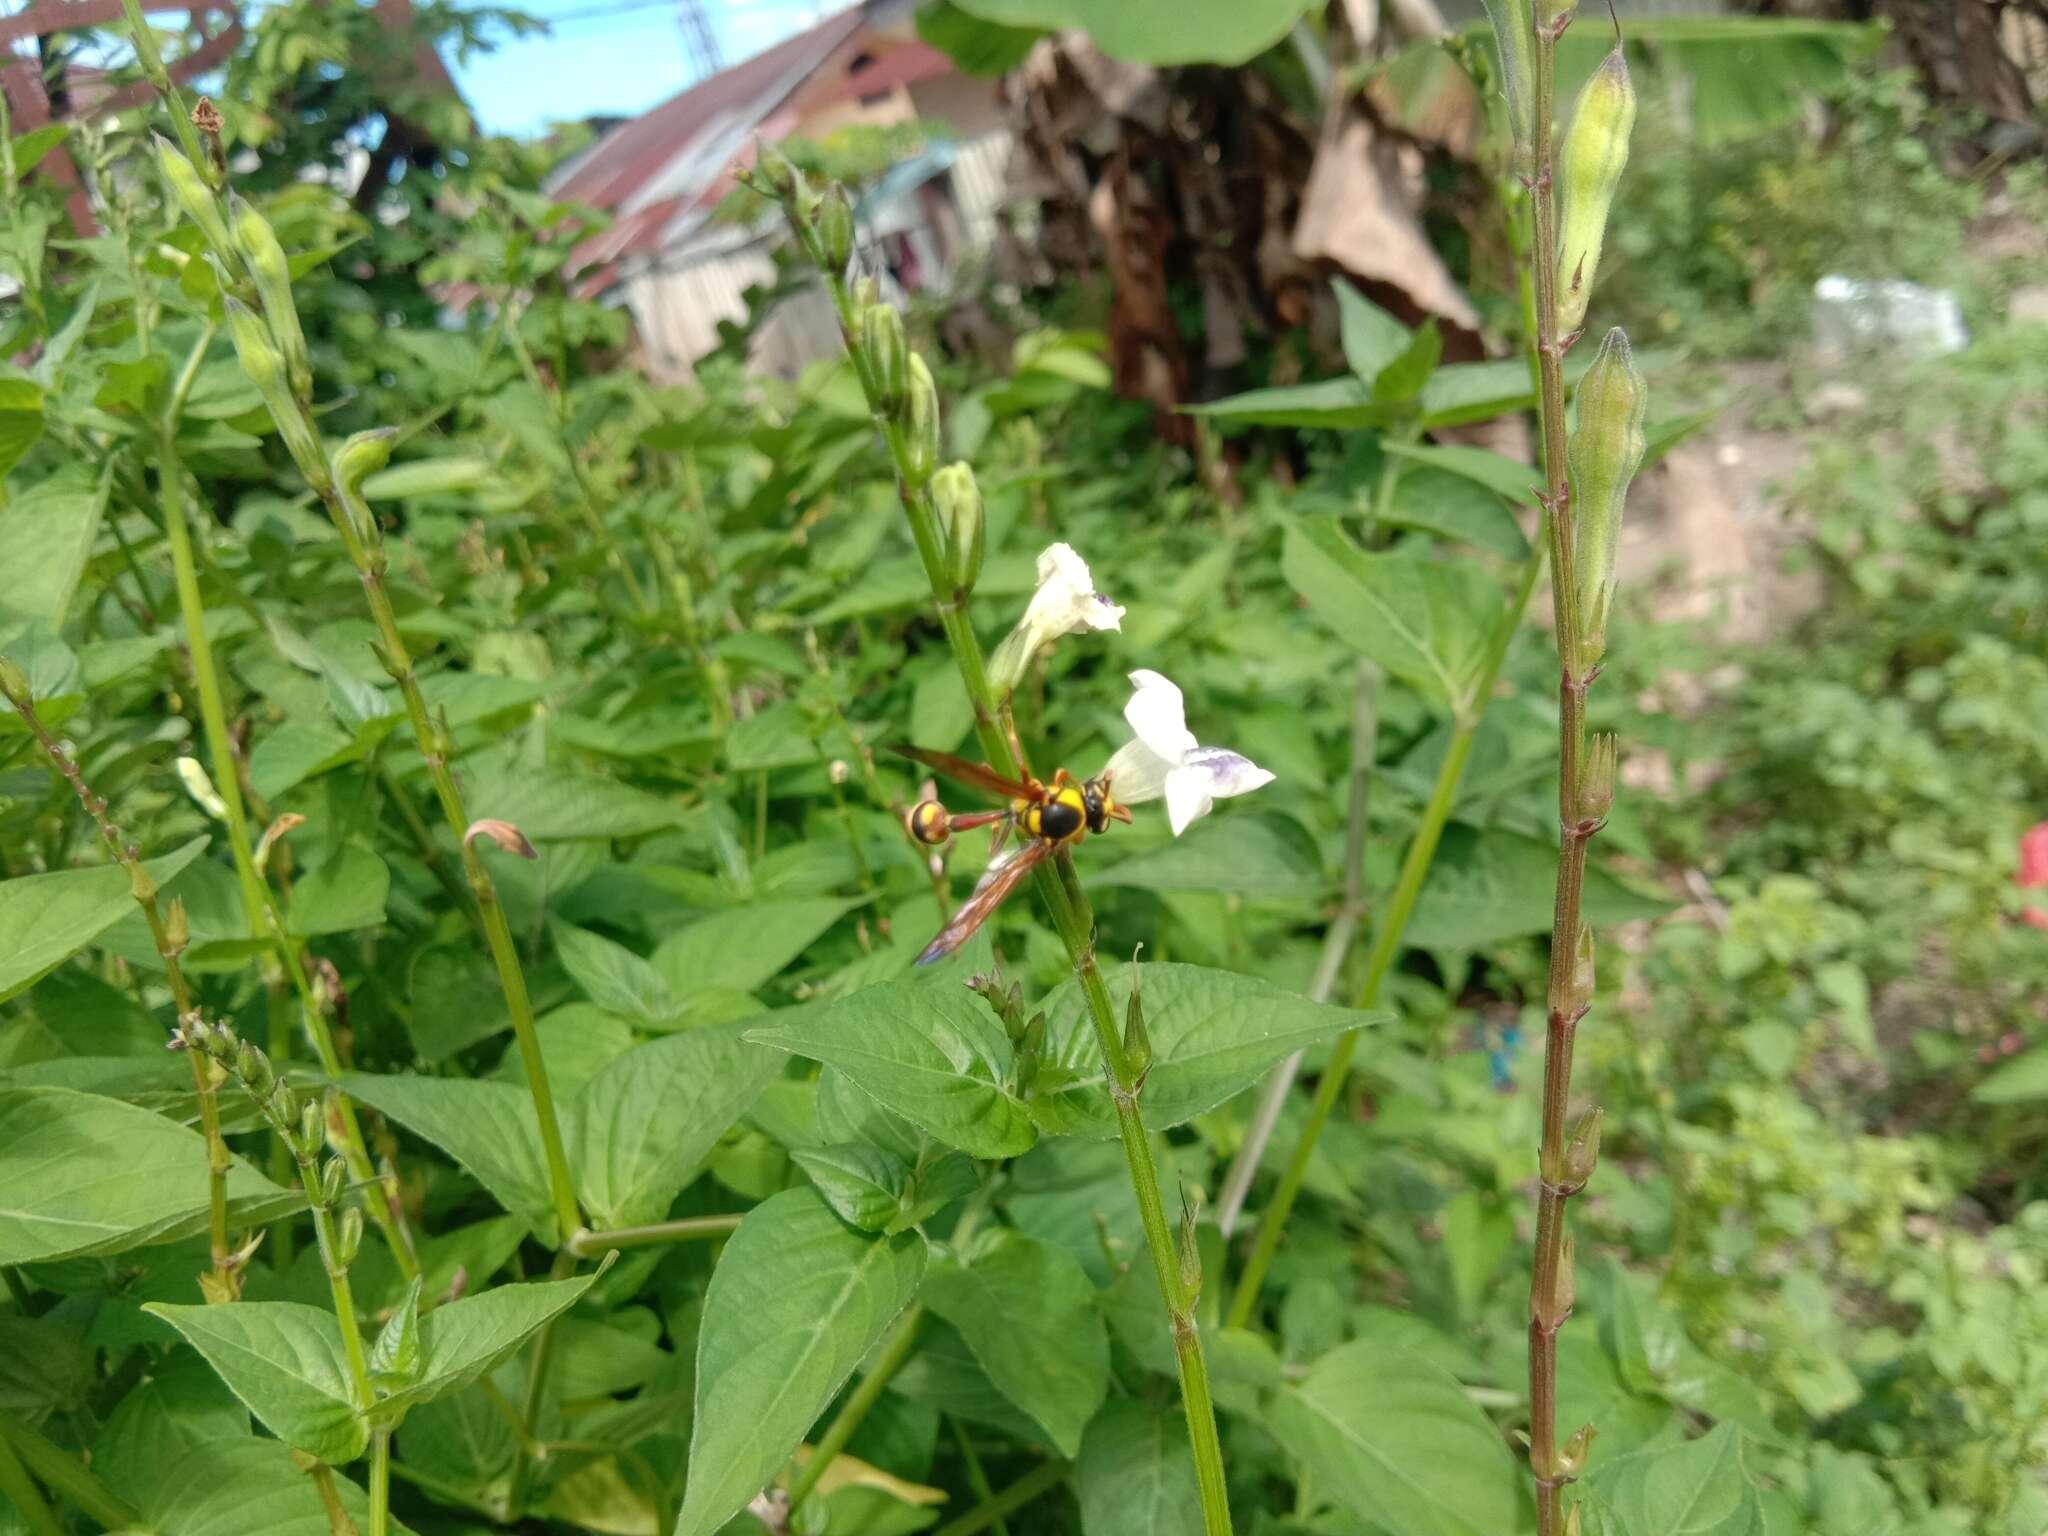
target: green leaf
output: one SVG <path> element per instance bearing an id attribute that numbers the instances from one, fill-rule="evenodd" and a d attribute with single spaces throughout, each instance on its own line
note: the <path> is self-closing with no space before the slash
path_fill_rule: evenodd
<path id="1" fill-rule="evenodd" d="M 1001 1229 L 965 1263 L 949 1258 L 938 1259 L 927 1269 L 921 1294 L 928 1307 L 958 1330 L 997 1388 L 1041 1425 L 1065 1456 L 1078 1454 L 1084 1430 L 1106 1397 L 1108 1379 L 1108 1341 L 1093 1285 L 1079 1263 L 1063 1249 L 1008 1229 Z"/>
<path id="2" fill-rule="evenodd" d="M 492 467 L 487 460 L 473 457 L 423 459 L 390 467 L 369 476 L 362 483 L 362 493 L 371 500 L 399 499 L 446 494 L 474 489 L 492 476 Z"/>
<path id="3" fill-rule="evenodd" d="M 382 1391 L 416 1382 L 423 1369 L 423 1354 L 420 1336 L 419 1303 L 423 1280 L 416 1276 L 406 1287 L 402 1299 L 379 1333 L 368 1355 L 368 1366 L 373 1383 Z"/>
<path id="4" fill-rule="evenodd" d="M 1091 884 L 1174 892 L 1214 891 L 1255 898 L 1316 898 L 1331 885 L 1312 840 L 1290 819 L 1251 812 L 1204 819 L 1183 836 L 1090 874 Z"/>
<path id="5" fill-rule="evenodd" d="M 662 1021 L 673 1014 L 675 1008 L 661 976 L 650 963 L 628 949 L 594 932 L 557 921 L 550 926 L 559 960 L 592 1003 L 614 1012 L 652 1022 Z"/>
<path id="6" fill-rule="evenodd" d="M 1413 462 L 1443 470 L 1480 485 L 1512 503 L 1531 503 L 1541 488 L 1541 476 L 1534 467 L 1488 449 L 1462 444 L 1407 443 L 1390 440 L 1382 443 L 1382 450 Z"/>
<path id="7" fill-rule="evenodd" d="M 286 924 L 295 936 L 340 933 L 379 926 L 385 921 L 385 906 L 391 883 L 390 869 L 380 856 L 366 848 L 344 843 L 325 861 L 294 884 Z"/>
<path id="8" fill-rule="evenodd" d="M 1186 414 L 1209 416 L 1249 425 L 1266 425 L 1344 430 L 1384 424 L 1397 414 L 1392 406 L 1373 397 L 1370 384 L 1355 377 L 1342 377 L 1309 384 L 1258 389 L 1216 401 L 1181 407 Z"/>
<path id="9" fill-rule="evenodd" d="M 14 138 L 12 149 L 16 178 L 25 178 L 50 151 L 63 142 L 69 132 L 69 123 L 52 120 Z"/>
<path id="10" fill-rule="evenodd" d="M 1976 1102 L 1992 1104 L 2034 1102 L 2048 1097 L 2048 1046 L 2035 1046 L 1999 1066 L 1972 1089 L 1970 1097 Z"/>
<path id="11" fill-rule="evenodd" d="M 511 1027 L 494 966 L 473 942 L 425 947 L 414 958 L 410 976 L 411 1012 L 406 1024 L 416 1052 L 421 1061 L 442 1061 Z"/>
<path id="12" fill-rule="evenodd" d="M 122 1397 L 92 1444 L 92 1468 L 119 1496 L 137 1505 L 147 1500 L 158 1483 L 209 1446 L 252 1435 L 250 1415 L 201 1355 L 180 1345 L 151 1359 L 146 1377 Z M 150 1322 L 148 1330 L 160 1339 L 160 1328 Z"/>
<path id="13" fill-rule="evenodd" d="M 236 1396 L 280 1439 L 334 1466 L 361 1456 L 368 1443 L 368 1425 L 352 1405 L 347 1360 L 338 1324 L 331 1312 L 294 1302 L 233 1302 L 211 1305 L 146 1304 L 143 1309 L 170 1324 L 210 1362 Z"/>
<path id="14" fill-rule="evenodd" d="M 147 1490 L 142 1510 L 148 1529 L 164 1536 L 326 1536 L 333 1529 L 317 1486 L 293 1462 L 289 1448 L 275 1440 L 253 1437 L 203 1445 Z M 333 1480 L 344 1513 L 360 1531 L 370 1530 L 368 1501 L 357 1485 L 338 1473 Z M 410 1536 L 410 1530 L 394 1517 L 388 1522 L 392 1536 Z"/>
<path id="15" fill-rule="evenodd" d="M 837 1067 L 875 1101 L 914 1122 L 943 1142 L 978 1158 L 1010 1157 L 1028 1150 L 1037 1136 L 1029 1112 L 1007 1088 L 1012 1051 L 1003 1027 L 984 1003 L 951 978 L 919 977 L 868 988 L 839 1001 L 792 1010 L 748 1032 L 750 1040 Z"/>
<path id="16" fill-rule="evenodd" d="M 1743 1435 L 1735 1426 L 1723 1423 L 1702 1438 L 1674 1446 L 1640 1451 L 1608 1462 L 1585 1480 L 1588 1536 L 1635 1536 L 1646 1531 L 1662 1536 L 1760 1536 L 1764 1529 L 1762 1504 L 1756 1483 L 1746 1464 Z"/>
<path id="17" fill-rule="evenodd" d="M 350 1072 L 339 1079 L 344 1091 L 398 1122 L 441 1149 L 477 1179 L 507 1211 L 522 1218 L 540 1241 L 552 1248 L 559 1240 L 547 1173 L 539 1149 L 539 1128 L 527 1088 L 494 1081 Z"/>
<path id="18" fill-rule="evenodd" d="M 668 829 L 682 819 L 676 803 L 619 781 L 547 769 L 524 769 L 490 774 L 480 773 L 470 807 L 473 819 L 494 818 L 510 821 L 535 842 L 569 839 L 630 837 Z"/>
<path id="19" fill-rule="evenodd" d="M 1513 1241 L 1513 1219 L 1499 1201 L 1467 1189 L 1452 1197 L 1445 1206 L 1442 1219 L 1443 1242 L 1461 1317 L 1477 1320 L 1488 1284 Z"/>
<path id="20" fill-rule="evenodd" d="M 820 1195 L 842 1219 L 866 1232 L 886 1232 L 898 1218 L 911 1177 L 910 1164 L 882 1147 L 852 1144 L 815 1149 L 791 1149 L 791 1159 L 809 1176 Z"/>
<path id="21" fill-rule="evenodd" d="M 43 390 L 26 378 L 0 378 L 0 477 L 4 477 L 40 439 L 44 427 Z"/>
<path id="22" fill-rule="evenodd" d="M 923 42 L 949 56 L 965 74 L 981 77 L 1001 76 L 1021 63 L 1044 31 L 1038 28 L 1009 26 L 980 19 L 947 0 L 929 0 L 916 13 L 916 31 Z"/>
<path id="23" fill-rule="evenodd" d="M 665 1218 L 678 1192 L 693 1178 L 717 1142 L 782 1068 L 785 1058 L 744 1038 L 744 1021 L 698 1028 L 639 1046 L 610 1062 L 577 1094 L 567 1135 L 581 1199 L 595 1227 L 636 1225 Z"/>
<path id="24" fill-rule="evenodd" d="M 0 1002 L 26 989 L 137 908 L 129 874 L 117 864 L 0 880 Z M 202 835 L 171 853 L 145 862 L 146 871 L 162 886 L 201 854 L 208 840 Z"/>
<path id="25" fill-rule="evenodd" d="M 1389 364 L 1406 352 L 1413 341 L 1409 329 L 1385 310 L 1368 300 L 1347 280 L 1338 276 L 1332 285 L 1339 307 L 1341 339 L 1345 360 L 1359 380 L 1370 386 Z"/>
<path id="26" fill-rule="evenodd" d="M 1401 354 L 1389 361 L 1374 381 L 1374 396 L 1376 400 L 1405 406 L 1419 396 L 1440 361 L 1443 343 L 1438 323 L 1433 315 L 1416 332 Z"/>
<path id="27" fill-rule="evenodd" d="M 658 948 L 652 962 L 678 1000 L 716 987 L 749 992 L 776 976 L 857 903 L 836 897 L 764 901 L 713 913 L 672 934 Z"/>
<path id="28" fill-rule="evenodd" d="M 1289 584 L 1339 637 L 1394 675 L 1461 717 L 1476 710 L 1474 691 L 1492 630 L 1499 620 L 1503 601 L 1493 582 L 1466 566 L 1403 554 L 1365 554 L 1351 540 L 1334 518 L 1301 519 L 1287 527 L 1283 552 L 1283 572 Z"/>
<path id="29" fill-rule="evenodd" d="M 1107 979 L 1116 1019 L 1122 1021 L 1133 981 L 1142 974 L 1144 1021 L 1153 1049 L 1153 1064 L 1142 1094 L 1147 1127 L 1162 1131 L 1210 1110 L 1261 1079 L 1273 1064 L 1301 1048 L 1322 1043 L 1347 1030 L 1388 1021 L 1387 1012 L 1353 1010 L 1315 1002 L 1245 974 L 1172 962 L 1120 967 Z M 1032 1115 L 1053 1133 L 1115 1134 L 1116 1118 L 1101 1072 L 1098 1048 L 1078 980 L 1072 978 L 1046 996 L 1042 1005 L 1050 1023 L 1046 1062 L 1065 1068 L 1068 1080 L 1049 1089 L 1044 1069 L 1031 1102 Z"/>
<path id="30" fill-rule="evenodd" d="M 1111 57 L 1153 65 L 1209 63 L 1232 65 L 1245 63 L 1283 38 L 1305 7 L 1307 0 L 1183 0 L 1178 4 L 1134 4 L 1129 0 L 954 0 L 966 12 L 994 23 L 1053 31 L 1075 28 L 1086 30 L 1093 42 Z"/>
<path id="31" fill-rule="evenodd" d="M 813 1423 L 915 1293 L 925 1265 L 925 1244 L 914 1233 L 891 1238 L 870 1237 L 848 1228 L 811 1189 L 789 1189 L 750 1210 L 721 1255 L 706 1296 L 697 1352 L 695 1409 L 685 1499 L 674 1536 L 711 1536 L 769 1481 L 801 1444 Z"/>
<path id="32" fill-rule="evenodd" d="M 1498 496 L 1474 481 L 1426 465 L 1405 471 L 1399 478 L 1398 489 L 1383 519 L 1391 525 L 1418 528 L 1437 535 L 1461 540 L 1513 561 L 1527 558 L 1528 543 L 1517 521 Z"/>
<path id="33" fill-rule="evenodd" d="M 6 550 L 10 576 L 0 594 L 0 607 L 18 615 L 45 620 L 53 630 L 60 628 L 98 534 L 106 504 L 105 486 L 75 472 L 60 472 L 0 506 L 0 549 Z M 9 413 L 5 402 L 10 381 L 0 378 L 0 474 L 4 474 Z"/>
<path id="34" fill-rule="evenodd" d="M 208 1152 L 203 1136 L 168 1119 L 120 1101 L 60 1087 L 0 1087 L 0 1264 L 18 1264 L 121 1251 L 147 1244 L 174 1241 L 205 1229 L 208 1219 Z M 239 1158 L 230 1163 L 226 1181 L 233 1226 L 255 1225 L 303 1207 L 303 1193 L 281 1189 Z"/>
<path id="35" fill-rule="evenodd" d="M 1450 1375 L 1420 1357 L 1359 1339 L 1321 1358 L 1298 1385 L 1282 1390 L 1267 1417 L 1272 1432 L 1309 1467 L 1318 1491 L 1338 1500 L 1360 1519 L 1395 1536 L 1495 1536 L 1515 1528 L 1521 1500 L 1519 1470 L 1500 1433 Z"/>
<path id="36" fill-rule="evenodd" d="M 1551 930 L 1557 855 L 1556 845 L 1499 828 L 1476 829 L 1455 822 L 1447 826 L 1403 938 L 1416 948 L 1472 950 Z M 1636 891 L 1604 869 L 1588 863 L 1581 902 L 1585 920 L 1596 928 L 1658 915 L 1669 909 L 1668 901 Z"/>
<path id="37" fill-rule="evenodd" d="M 1083 1536 L 1182 1536 L 1203 1526 L 1197 1477 L 1184 1419 L 1179 1413 L 1159 1414 L 1135 1398 L 1121 1398 L 1107 1405 L 1088 1426 L 1075 1473 Z"/>
<path id="38" fill-rule="evenodd" d="M 604 1265 L 597 1270 L 578 1278 L 496 1286 L 475 1296 L 440 1305 L 419 1320 L 419 1352 L 424 1362 L 417 1380 L 380 1398 L 377 1415 L 392 1419 L 414 1406 L 458 1391 L 486 1375 L 547 1324 L 577 1302 L 602 1276 Z"/>

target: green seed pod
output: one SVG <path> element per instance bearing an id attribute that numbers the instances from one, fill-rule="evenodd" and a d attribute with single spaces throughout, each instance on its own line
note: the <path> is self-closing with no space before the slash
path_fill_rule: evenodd
<path id="1" fill-rule="evenodd" d="M 1611 329 L 1577 392 L 1577 422 L 1567 450 L 1572 482 L 1573 556 L 1576 611 L 1572 670 L 1582 681 L 1604 655 L 1608 620 L 1616 579 L 1616 558 L 1627 491 L 1646 451 L 1647 390 L 1624 332 Z"/>
<path id="2" fill-rule="evenodd" d="M 843 184 L 835 182 L 827 191 L 818 209 L 815 222 L 819 262 L 832 276 L 843 275 L 851 258 L 855 237 L 855 219 L 851 200 Z"/>
<path id="3" fill-rule="evenodd" d="M 357 433 L 349 437 L 333 455 L 332 470 L 335 483 L 350 498 L 360 497 L 361 482 L 388 464 L 397 434 L 397 428 L 386 427 Z"/>
<path id="4" fill-rule="evenodd" d="M 342 1212 L 337 1222 L 335 1259 L 340 1268 L 345 1269 L 351 1265 L 359 1252 L 364 1228 L 364 1215 L 361 1206 L 353 1205 Z"/>
<path id="5" fill-rule="evenodd" d="M 1582 325 L 1599 262 L 1604 235 L 1615 190 L 1627 161 L 1637 101 L 1622 47 L 1618 43 L 1582 88 L 1562 150 L 1562 189 L 1557 270 L 1559 327 L 1567 335 Z"/>
<path id="6" fill-rule="evenodd" d="M 317 488 L 329 483 L 325 458 L 288 377 L 284 359 L 262 317 L 230 295 L 224 301 L 237 354 L 243 372 L 259 390 L 290 453 L 306 479 Z"/>
<path id="7" fill-rule="evenodd" d="M 1585 761 L 1582 765 L 1577 797 L 1577 811 L 1582 824 L 1599 825 L 1605 821 L 1614 800 L 1618 766 L 1618 740 L 1613 732 L 1597 732 L 1589 739 Z"/>
<path id="8" fill-rule="evenodd" d="M 1534 143 L 1535 77 L 1534 54 L 1534 23 L 1529 0 L 1484 0 L 1493 25 L 1499 58 L 1501 79 L 1513 142 L 1519 156 L 1527 156 Z"/>
<path id="9" fill-rule="evenodd" d="M 19 666 L 4 656 L 0 656 L 0 693 L 19 708 L 26 708 L 32 701 L 32 693 L 26 675 Z"/>
<path id="10" fill-rule="evenodd" d="M 1564 1152 L 1561 1173 L 1565 1184 L 1582 1185 L 1591 1177 L 1597 1166 L 1600 1147 L 1603 1111 L 1596 1105 L 1583 1116 L 1574 1130 Z"/>
<path id="11" fill-rule="evenodd" d="M 189 945 L 190 939 L 189 917 L 183 897 L 173 897 L 167 906 L 163 918 L 166 956 L 180 956 Z"/>
<path id="12" fill-rule="evenodd" d="M 962 461 L 939 468 L 931 480 L 931 492 L 946 532 L 949 573 L 957 589 L 970 592 L 978 579 L 985 553 L 985 523 L 983 502 L 971 467 Z"/>
<path id="13" fill-rule="evenodd" d="M 310 398 L 311 376 L 305 341 L 296 311 L 288 260 L 269 222 L 254 207 L 237 195 L 230 196 L 236 246 L 250 272 L 272 332 L 285 361 L 287 376 L 301 398 Z"/>
<path id="14" fill-rule="evenodd" d="M 304 1158 L 310 1158 L 316 1155 L 323 1141 L 324 1114 L 318 1102 L 308 1102 L 303 1107 L 299 1117 L 294 1147 L 298 1155 Z"/>
<path id="15" fill-rule="evenodd" d="M 901 467 L 906 479 L 913 487 L 925 484 L 933 475 L 939 450 L 940 409 L 934 380 L 923 358 L 913 352 L 908 359 L 908 384 L 902 410 L 902 422 L 905 452 Z"/>
<path id="16" fill-rule="evenodd" d="M 877 302 L 863 312 L 861 346 L 868 360 L 875 387 L 875 396 L 870 402 L 872 409 L 892 419 L 902 408 L 909 381 L 909 350 L 901 316 L 892 305 Z"/>
<path id="17" fill-rule="evenodd" d="M 275 1075 L 268 1058 L 248 1041 L 243 1040 L 236 1046 L 234 1072 L 251 1094 L 262 1097 L 269 1093 L 275 1082 Z"/>
<path id="18" fill-rule="evenodd" d="M 330 1157 L 322 1167 L 320 1181 L 322 1202 L 331 1208 L 339 1200 L 346 1180 L 346 1167 L 339 1157 Z"/>
<path id="19" fill-rule="evenodd" d="M 1194 1207 L 1183 1204 L 1179 1229 L 1178 1266 L 1185 1307 L 1192 1308 L 1199 1298 L 1203 1277 L 1198 1238 L 1198 1220 Z"/>
<path id="20" fill-rule="evenodd" d="M 1575 1431 L 1557 1453 L 1557 1465 L 1555 1475 L 1567 1478 L 1576 1478 L 1585 1470 L 1591 1443 L 1598 1432 L 1589 1421 Z"/>
<path id="21" fill-rule="evenodd" d="M 152 133 L 160 172 L 168 191 L 200 228 L 210 247 L 225 261 L 233 263 L 235 248 L 222 217 L 218 200 L 201 175 L 178 147 L 160 135 Z"/>
<path id="22" fill-rule="evenodd" d="M 271 1094 L 271 1108 L 275 1123 L 287 1126 L 300 1121 L 302 1106 L 299 1096 L 286 1081 L 278 1080 Z"/>

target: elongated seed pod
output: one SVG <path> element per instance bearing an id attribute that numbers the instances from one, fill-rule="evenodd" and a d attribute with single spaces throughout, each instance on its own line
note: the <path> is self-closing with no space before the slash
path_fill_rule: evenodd
<path id="1" fill-rule="evenodd" d="M 869 306 L 862 316 L 861 346 L 866 354 L 876 387 L 877 397 L 872 403 L 875 409 L 886 416 L 893 416 L 902 406 L 909 380 L 909 349 L 901 317 L 892 304 L 877 303 Z"/>
<path id="2" fill-rule="evenodd" d="M 850 198 L 843 184 L 834 182 L 827 191 L 818 209 L 815 222 L 818 251 L 821 262 L 831 276 L 843 275 L 851 256 L 855 237 L 855 218 Z"/>
<path id="3" fill-rule="evenodd" d="M 243 371 L 258 388 L 293 459 L 308 482 L 318 490 L 329 483 L 329 469 L 317 438 L 302 410 L 301 403 L 287 375 L 285 360 L 263 318 L 230 295 L 224 301 L 238 358 Z"/>
<path id="4" fill-rule="evenodd" d="M 922 486 L 930 480 L 936 467 L 940 432 L 940 409 L 934 380 L 923 358 L 913 353 L 907 359 L 908 378 L 901 414 L 905 451 L 902 467 L 905 477 L 912 486 Z"/>
<path id="5" fill-rule="evenodd" d="M 1616 560 L 1626 494 L 1646 451 L 1647 390 L 1624 331 L 1611 329 L 1577 391 L 1577 422 L 1569 442 L 1574 538 L 1575 633 L 1572 644 L 1574 674 L 1583 678 L 1605 653 L 1607 623 L 1616 582 Z"/>
<path id="6" fill-rule="evenodd" d="M 200 228 L 211 248 L 225 261 L 233 262 L 238 255 L 221 214 L 219 202 L 199 171 L 178 147 L 160 135 L 152 133 L 154 147 L 161 175 L 167 188 L 178 203 Z"/>
<path id="7" fill-rule="evenodd" d="M 1507 103 L 1509 125 L 1518 156 L 1526 156 L 1533 144 L 1535 95 L 1534 28 L 1530 0 L 1484 0 L 1494 29 L 1499 58 L 1502 90 Z"/>
<path id="8" fill-rule="evenodd" d="M 938 469 L 931 480 L 931 492 L 946 532 L 949 574 L 956 588 L 972 591 L 981 570 L 985 552 L 985 518 L 982 498 L 970 465 L 958 461 Z"/>
<path id="9" fill-rule="evenodd" d="M 1584 323 L 1614 194 L 1627 161 L 1637 99 L 1622 47 L 1618 43 L 1582 88 L 1562 149 L 1562 182 L 1557 275 L 1560 331 L 1570 333 Z"/>
<path id="10" fill-rule="evenodd" d="M 287 375 L 295 391 L 303 398 L 310 398 L 311 374 L 304 337 L 295 306 L 288 259 L 269 222 L 248 202 L 233 194 L 230 201 L 236 246 L 251 274 L 274 338 L 285 361 Z"/>

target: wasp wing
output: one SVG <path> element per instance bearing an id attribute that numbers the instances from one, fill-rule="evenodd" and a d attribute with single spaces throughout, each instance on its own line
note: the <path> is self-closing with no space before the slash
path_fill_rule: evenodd
<path id="1" fill-rule="evenodd" d="M 974 787 L 1004 799 L 1037 799 L 1031 787 L 1017 780 L 1004 777 L 985 764 L 976 764 L 956 755 L 896 743 L 890 750 L 942 773 L 960 783 Z"/>
<path id="2" fill-rule="evenodd" d="M 1035 838 L 1018 846 L 1010 853 L 991 862 L 968 900 L 916 958 L 916 965 L 929 964 L 953 952 L 980 927 L 1025 876 L 1052 851 L 1054 844 L 1046 839 Z"/>

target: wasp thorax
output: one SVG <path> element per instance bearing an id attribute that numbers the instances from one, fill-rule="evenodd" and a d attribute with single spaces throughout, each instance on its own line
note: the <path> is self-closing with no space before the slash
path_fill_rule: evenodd
<path id="1" fill-rule="evenodd" d="M 921 843 L 936 846 L 944 843 L 951 836 L 951 819 L 945 807 L 935 799 L 926 799 L 913 806 L 906 816 L 906 824 L 911 834 Z"/>

